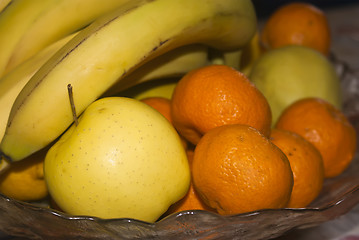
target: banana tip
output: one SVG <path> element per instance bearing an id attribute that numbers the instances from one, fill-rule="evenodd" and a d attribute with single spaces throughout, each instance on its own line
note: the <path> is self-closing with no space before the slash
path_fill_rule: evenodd
<path id="1" fill-rule="evenodd" d="M 0 175 L 10 166 L 10 162 L 8 157 L 6 157 L 6 155 L 2 153 L 0 153 Z"/>

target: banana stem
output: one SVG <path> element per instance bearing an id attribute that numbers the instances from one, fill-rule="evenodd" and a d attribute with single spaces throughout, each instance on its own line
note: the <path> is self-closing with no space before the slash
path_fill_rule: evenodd
<path id="1" fill-rule="evenodd" d="M 73 96 L 73 92 L 72 88 L 73 89 L 71 84 L 68 84 L 67 86 L 69 98 L 72 112 L 74 121 L 76 126 L 78 126 L 78 117 L 77 117 L 75 105 Z"/>

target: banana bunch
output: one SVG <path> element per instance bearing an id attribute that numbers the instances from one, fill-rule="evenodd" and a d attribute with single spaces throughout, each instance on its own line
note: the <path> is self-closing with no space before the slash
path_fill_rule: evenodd
<path id="1" fill-rule="evenodd" d="M 207 51 L 207 47 L 203 45 L 188 45 L 174 50 L 168 53 L 162 55 L 153 60 L 136 70 L 134 74 L 129 75 L 128 78 L 137 79 L 129 82 L 143 82 L 148 80 L 181 76 L 187 72 L 195 68 L 209 64 Z M 77 33 L 68 36 L 54 43 L 42 50 L 32 57 L 20 64 L 12 71 L 0 78 L 0 107 L 1 111 L 0 118 L 0 141 L 4 134 L 8 118 L 13 104 L 18 94 L 40 67 L 55 53 L 77 34 Z M 128 87 L 118 84 L 109 89 L 104 96 L 113 95 Z"/>
<path id="2" fill-rule="evenodd" d="M 93 102 L 106 94 L 113 94 L 141 82 L 164 76 L 172 76 L 176 74 L 183 74 L 194 68 L 212 63 L 209 59 L 209 49 L 225 52 L 222 62 L 236 67 L 240 54 L 240 50 L 250 41 L 256 30 L 256 16 L 251 0 L 98 0 L 12 0 L 0 13 L 0 77 L 0 107 L 6 106 L 5 112 L 0 114 L 6 117 L 0 124 L 6 124 L 0 145 L 1 157 L 0 168 L 8 162 L 19 161 L 47 146 L 57 139 L 74 122 L 67 90 L 68 83 L 73 86 L 73 98 L 79 115 Z M 4 34 L 9 28 L 15 28 L 9 35 Z"/>
<path id="3" fill-rule="evenodd" d="M 10 113 L 11 108 L 16 98 L 19 93 L 29 80 L 42 65 L 57 51 L 66 43 L 76 35 L 72 34 L 52 44 L 39 52 L 34 56 L 20 64 L 12 71 L 0 78 L 0 107 L 1 111 L 0 118 L 0 139 L 4 134 L 5 130 L 7 121 Z"/>
<path id="4" fill-rule="evenodd" d="M 9 71 L 22 62 L 35 54 L 40 50 L 74 32 L 85 27 L 104 14 L 110 12 L 114 9 L 123 6 L 131 0 L 105 0 L 101 1 L 95 0 L 33 0 L 29 1 L 23 0 L 12 0 L 0 14 L 0 76 Z"/>

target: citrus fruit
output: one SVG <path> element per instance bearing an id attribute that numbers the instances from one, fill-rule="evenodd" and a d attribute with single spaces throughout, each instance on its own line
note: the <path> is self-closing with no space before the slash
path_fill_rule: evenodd
<path id="1" fill-rule="evenodd" d="M 164 97 L 149 97 L 139 100 L 141 101 L 152 107 L 162 114 L 173 126 L 173 123 L 171 115 L 171 101 L 168 99 Z M 185 149 L 187 149 L 188 145 L 188 143 L 186 139 L 180 135 L 181 141 Z"/>
<path id="2" fill-rule="evenodd" d="M 322 157 L 316 147 L 302 137 L 295 133 L 285 130 L 273 129 L 271 133 L 271 141 L 285 153 L 290 163 L 294 179 L 294 184 L 290 200 L 287 207 L 294 208 L 300 208 L 305 207 L 311 203 L 319 194 L 321 192 L 324 180 L 324 167 Z"/>
<path id="3" fill-rule="evenodd" d="M 322 156 L 324 164 L 325 173 L 325 177 L 334 177 L 342 173 L 348 166 L 351 162 L 355 154 L 356 148 L 356 133 L 354 128 L 343 113 L 328 102 L 322 99 L 316 98 L 306 98 L 297 101 L 284 110 L 277 123 L 276 128 L 294 132 L 300 135 L 313 144 L 318 149 Z"/>
<path id="4" fill-rule="evenodd" d="M 179 201 L 172 205 L 169 209 L 167 213 L 169 214 L 182 211 L 189 210 L 202 210 L 213 211 L 215 210 L 211 208 L 203 202 L 203 201 L 199 196 L 196 190 L 193 185 L 193 181 L 191 181 L 190 187 L 186 195 Z M 193 154 L 194 154 L 193 150 L 188 150 L 187 152 L 187 156 L 190 166 L 191 167 L 193 159 Z"/>
<path id="5" fill-rule="evenodd" d="M 11 163 L 9 168 L 0 176 L 0 192 L 7 196 L 18 200 L 25 201 L 34 201 L 42 199 L 48 195 L 48 190 L 44 179 L 43 164 L 46 152 L 43 150 L 32 155 L 18 162 Z"/>
<path id="6" fill-rule="evenodd" d="M 149 97 L 139 100 L 154 108 L 162 114 L 168 121 L 172 123 L 171 112 L 170 107 L 171 109 L 171 103 L 169 99 L 162 97 Z"/>
<path id="7" fill-rule="evenodd" d="M 290 198 L 293 184 L 293 176 L 289 162 L 285 154 L 266 137 L 256 129 L 247 125 L 237 124 L 231 124 L 214 128 L 207 132 L 200 140 L 195 149 L 192 167 L 192 176 L 195 188 L 206 204 L 215 209 L 222 215 L 235 214 L 269 208 L 279 208 L 286 207 Z"/>
<path id="8" fill-rule="evenodd" d="M 314 49 L 320 52 L 326 56 L 329 55 L 331 41 L 330 28 L 326 15 L 322 10 L 310 3 L 298 2 L 293 2 L 280 7 L 270 15 L 261 32 L 260 40 L 264 48 L 268 50 L 281 47 L 287 45 L 303 45 Z"/>
<path id="9" fill-rule="evenodd" d="M 185 139 L 196 145 L 203 134 L 215 127 L 228 124 L 246 124 L 256 128 L 265 135 L 269 137 L 271 124 L 271 111 L 268 103 L 266 99 L 263 95 L 245 75 L 231 67 L 224 65 L 209 65 L 191 71 L 181 78 L 174 90 L 171 101 L 171 113 L 174 126 Z"/>

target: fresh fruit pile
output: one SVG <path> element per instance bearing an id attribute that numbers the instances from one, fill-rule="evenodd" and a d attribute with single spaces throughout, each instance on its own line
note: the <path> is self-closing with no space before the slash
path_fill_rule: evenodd
<path id="1" fill-rule="evenodd" d="M 350 164 L 356 151 L 357 136 L 354 128 L 342 112 L 340 81 L 329 58 L 330 42 L 329 26 L 324 13 L 314 6 L 306 3 L 291 3 L 275 11 L 262 29 L 257 28 L 255 10 L 250 0 L 196 0 L 115 1 L 51 0 L 32 1 L 12 1 L 0 11 L 0 64 L 0 115 L 1 153 L 0 192 L 12 198 L 25 201 L 35 201 L 49 197 L 50 207 L 75 215 L 87 215 L 105 218 L 133 218 L 154 223 L 162 216 L 185 210 L 205 210 L 224 215 L 235 214 L 269 208 L 306 207 L 320 194 L 325 179 L 340 175 Z M 51 31 L 44 31 L 46 25 L 54 22 Z M 79 12 L 67 7 L 77 3 Z"/>

